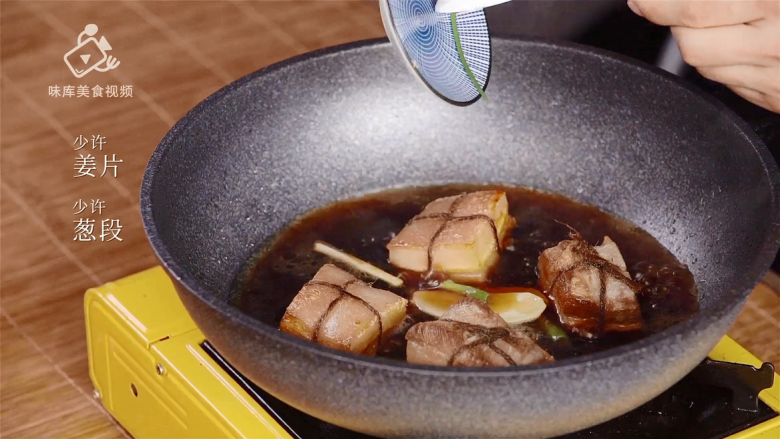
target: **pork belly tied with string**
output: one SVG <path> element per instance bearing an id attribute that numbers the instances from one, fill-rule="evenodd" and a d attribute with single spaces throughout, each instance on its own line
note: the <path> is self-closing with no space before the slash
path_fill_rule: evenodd
<path id="1" fill-rule="evenodd" d="M 553 357 L 538 345 L 519 328 L 510 326 L 484 302 L 472 298 L 466 297 L 451 306 L 438 321 L 419 323 L 413 326 L 406 334 L 407 346 L 407 361 L 411 363 L 442 366 L 483 367 L 497 367 L 545 363 L 554 361 Z"/>
<path id="2" fill-rule="evenodd" d="M 492 190 L 474 192 L 457 196 L 441 198 L 429 203 L 422 212 L 411 220 L 387 245 L 390 263 L 401 269 L 421 273 L 440 272 L 455 280 L 478 282 L 486 281 L 490 270 L 498 260 L 499 254 L 506 232 L 514 226 L 514 220 L 508 213 L 508 202 L 504 191 Z"/>
<path id="3" fill-rule="evenodd" d="M 632 280 L 627 270 L 626 264 L 617 245 L 609 237 L 605 237 L 602 246 L 591 246 L 578 233 L 572 233 L 569 240 L 562 241 L 555 247 L 547 249 L 539 257 L 538 270 L 542 287 L 552 296 L 561 322 L 571 330 L 585 336 L 591 337 L 610 331 L 629 331 L 641 329 L 644 324 L 637 296 L 639 285 Z"/>
<path id="4" fill-rule="evenodd" d="M 288 307 L 279 326 L 283 332 L 333 348 L 350 352 L 375 355 L 382 342 L 382 336 L 399 324 L 406 317 L 407 300 L 391 292 L 373 287 L 331 264 L 326 264 L 316 274 L 299 292 Z"/>

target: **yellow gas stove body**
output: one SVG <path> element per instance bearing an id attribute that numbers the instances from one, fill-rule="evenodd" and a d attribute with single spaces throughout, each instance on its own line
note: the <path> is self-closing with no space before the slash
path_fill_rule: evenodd
<path id="1" fill-rule="evenodd" d="M 169 277 L 160 266 L 89 290 L 85 294 L 85 311 L 89 356 L 89 373 L 95 388 L 95 395 L 107 410 L 129 433 L 138 438 L 293 438 L 290 434 L 202 349 L 201 344 L 205 339 L 181 303 Z M 760 367 L 761 361 L 728 337 L 724 337 L 709 356 L 714 360 L 747 364 Z M 734 439 L 780 439 L 780 416 L 728 437 Z M 761 392 L 759 397 L 776 412 L 780 412 L 780 376 L 775 374 L 774 386 Z"/>

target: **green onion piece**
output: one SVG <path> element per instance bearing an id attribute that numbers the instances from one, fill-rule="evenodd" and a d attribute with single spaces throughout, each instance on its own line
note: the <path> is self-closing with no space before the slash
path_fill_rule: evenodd
<path id="1" fill-rule="evenodd" d="M 476 288 L 471 286 L 459 284 L 454 282 L 450 280 L 447 280 L 441 283 L 440 288 L 446 290 L 464 294 L 487 303 L 488 296 L 487 292 Z"/>
<path id="2" fill-rule="evenodd" d="M 556 341 L 564 339 L 568 339 L 568 336 L 564 330 L 558 326 L 546 319 L 544 323 L 546 333 L 552 337 L 553 341 Z"/>
<path id="3" fill-rule="evenodd" d="M 473 74 L 469 67 L 463 51 L 460 39 L 457 23 L 457 18 L 456 13 L 451 13 L 451 22 L 453 31 L 453 35 L 461 62 L 468 76 L 480 94 L 483 99 L 487 100 L 486 94 Z"/>

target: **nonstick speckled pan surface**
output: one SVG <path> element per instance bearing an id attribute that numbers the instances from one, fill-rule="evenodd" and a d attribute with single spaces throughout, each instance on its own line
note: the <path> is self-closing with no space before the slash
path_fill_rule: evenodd
<path id="1" fill-rule="evenodd" d="M 720 103 L 659 70 L 593 49 L 534 41 L 495 39 L 489 99 L 466 108 L 450 106 L 431 94 L 409 74 L 385 41 L 362 42 L 305 55 L 256 72 L 220 90 L 183 117 L 162 141 L 148 164 L 140 196 L 143 220 L 152 245 L 175 280 L 183 302 L 209 340 L 233 366 L 268 392 L 302 411 L 343 427 L 380 436 L 546 437 L 578 430 L 627 412 L 665 390 L 699 363 L 727 330 L 747 296 L 771 262 L 780 244 L 780 176 L 770 154 L 748 127 Z M 455 182 L 510 183 L 558 192 L 623 216 L 646 229 L 692 269 L 700 289 L 701 311 L 694 319 L 634 343 L 593 355 L 542 366 L 495 369 L 452 369 L 418 366 L 332 351 L 278 332 L 276 322 L 255 320 L 228 304 L 235 275 L 255 250 L 301 213 L 338 199 L 397 186 Z M 292 299 L 274 295 L 271 285 L 262 305 L 277 313 Z"/>

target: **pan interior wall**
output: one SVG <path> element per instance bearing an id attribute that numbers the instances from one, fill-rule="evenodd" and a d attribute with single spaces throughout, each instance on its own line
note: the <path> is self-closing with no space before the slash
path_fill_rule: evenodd
<path id="1" fill-rule="evenodd" d="M 698 280 L 703 313 L 719 298 L 734 291 L 771 229 L 772 192 L 763 165 L 744 133 L 716 108 L 678 84 L 640 68 L 591 53 L 540 43 L 494 40 L 494 65 L 485 100 L 467 108 L 450 106 L 429 93 L 409 75 L 386 43 L 315 58 L 255 76 L 202 106 L 189 115 L 178 135 L 167 138 L 150 194 L 158 236 L 178 265 L 213 293 L 227 300 L 235 277 L 254 251 L 300 214 L 332 201 L 391 187 L 464 182 L 517 184 L 560 193 L 625 217 L 651 233 L 689 267 Z"/>

